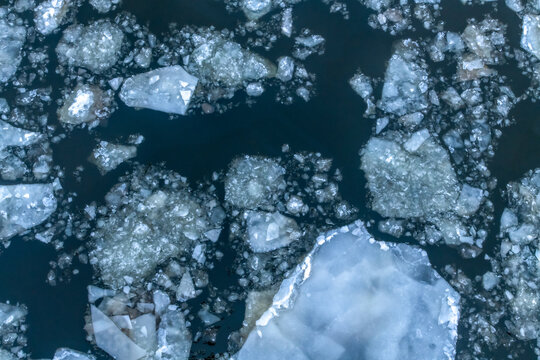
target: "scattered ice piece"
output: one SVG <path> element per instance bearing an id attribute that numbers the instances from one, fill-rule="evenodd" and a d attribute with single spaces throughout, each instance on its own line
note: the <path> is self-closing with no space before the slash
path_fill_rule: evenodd
<path id="1" fill-rule="evenodd" d="M 458 196 L 458 183 L 447 152 L 431 138 L 424 141 L 414 154 L 408 152 L 396 142 L 388 139 L 373 137 L 369 141 L 361 153 L 362 159 L 362 169 L 365 173 L 368 181 L 368 186 L 373 197 L 373 209 L 385 217 L 410 218 L 444 213 L 453 210 Z"/>
<path id="2" fill-rule="evenodd" d="M 158 345 L 155 357 L 156 359 L 179 360 L 187 360 L 189 357 L 191 346 L 191 335 L 188 329 L 187 329 L 184 317 L 179 310 L 172 310 L 174 311 L 169 311 L 162 316 L 158 331 Z"/>
<path id="3" fill-rule="evenodd" d="M 110 143 L 105 141 L 101 141 L 93 151 L 89 159 L 89 161 L 96 165 L 101 173 L 104 174 L 117 168 L 122 163 L 137 156 L 137 148 L 134 146 L 130 146 Z"/>
<path id="4" fill-rule="evenodd" d="M 101 89 L 96 86 L 88 85 L 78 85 L 66 98 L 62 107 L 58 109 L 58 117 L 61 122 L 72 124 L 80 124 L 94 121 L 103 117 L 104 108 L 108 106 L 109 101 Z"/>
<path id="5" fill-rule="evenodd" d="M 120 360 L 137 360 L 146 356 L 146 352 L 136 344 L 115 325 L 106 315 L 93 305 L 91 305 L 92 326 L 97 346 L 106 352 L 115 359 Z"/>
<path id="6" fill-rule="evenodd" d="M 15 127 L 1 120 L 0 121 L 0 150 L 1 150 L 9 146 L 19 146 L 21 147 L 30 145 L 35 143 L 42 138 L 41 134 L 34 132 Z"/>
<path id="7" fill-rule="evenodd" d="M 293 27 L 292 8 L 288 8 L 284 9 L 282 14 L 281 31 L 282 34 L 288 37 L 291 37 L 293 29 Z"/>
<path id="8" fill-rule="evenodd" d="M 186 271 L 182 277 L 180 283 L 176 292 L 176 296 L 177 300 L 183 302 L 196 297 L 196 293 L 192 278 L 189 272 Z"/>
<path id="9" fill-rule="evenodd" d="M 204 234 L 206 238 L 207 238 L 214 243 L 217 242 L 221 233 L 221 229 L 213 229 L 208 231 Z"/>
<path id="10" fill-rule="evenodd" d="M 483 286 L 486 291 L 490 291 L 498 284 L 499 280 L 499 279 L 496 274 L 490 271 L 489 271 L 482 275 L 482 282 Z"/>
<path id="11" fill-rule="evenodd" d="M 60 348 L 55 352 L 54 356 L 52 360 L 95 360 L 95 357 L 91 355 L 74 350 L 67 348 Z"/>
<path id="12" fill-rule="evenodd" d="M 324 238 L 288 278 L 284 280 L 269 309 L 257 322 L 257 327 L 253 330 L 237 355 L 237 360 L 251 360 L 260 359 L 260 354 L 265 354 L 266 360 L 291 359 L 318 359 L 333 360 L 354 358 L 361 354 L 361 358 L 367 360 L 428 359 L 452 360 L 455 355 L 460 296 L 432 269 L 426 253 L 419 248 L 404 244 L 386 244 L 373 241 L 361 223 L 349 226 L 349 231 L 328 233 Z"/>
<path id="13" fill-rule="evenodd" d="M 89 2 L 98 12 L 102 13 L 106 13 L 110 11 L 114 5 L 118 5 L 121 1 L 122 0 L 89 0 Z"/>
<path id="14" fill-rule="evenodd" d="M 354 91 L 359 95 L 365 100 L 371 96 L 373 92 L 373 87 L 371 81 L 367 76 L 362 73 L 357 73 L 348 81 Z"/>
<path id="15" fill-rule="evenodd" d="M 478 188 L 472 187 L 468 184 L 464 184 L 458 199 L 456 210 L 457 213 L 463 216 L 473 215 L 479 208 L 482 202 L 484 197 L 483 190 Z"/>
<path id="16" fill-rule="evenodd" d="M 89 285 L 87 288 L 88 294 L 88 299 L 90 303 L 93 303 L 98 300 L 105 297 L 112 297 L 116 294 L 114 290 L 107 289 L 103 289 L 93 285 Z"/>
<path id="17" fill-rule="evenodd" d="M 176 65 L 157 69 L 144 73 L 133 76 L 125 81 L 120 92 L 120 97 L 127 106 L 133 107 L 144 108 L 176 114 L 185 115 L 194 92 L 197 86 L 198 79 L 185 71 L 183 67 Z"/>
<path id="18" fill-rule="evenodd" d="M 283 56 L 285 57 L 280 57 L 278 60 L 278 67 L 276 75 L 277 76 L 275 77 L 284 82 L 290 81 L 293 78 L 295 66 L 294 61 L 291 57 L 287 56 Z"/>
<path id="19" fill-rule="evenodd" d="M 410 40 L 404 40 L 398 47 L 390 59 L 385 76 L 380 106 L 384 111 L 398 115 L 404 115 L 408 113 L 424 110 L 428 107 L 427 97 L 428 85 L 428 75 L 418 54 L 418 44 Z"/>
<path id="20" fill-rule="evenodd" d="M 540 58 L 540 15 L 525 14 L 523 18 L 523 27 L 521 41 L 521 47 L 537 57 Z"/>
<path id="21" fill-rule="evenodd" d="M 203 322 L 206 326 L 210 326 L 220 321 L 221 319 L 217 316 L 209 312 L 207 309 L 203 308 L 197 314 L 198 316 Z"/>
<path id="22" fill-rule="evenodd" d="M 22 59 L 21 55 L 21 51 L 26 38 L 26 30 L 24 26 L 15 25 L 0 17 L 0 83 L 5 83 L 15 74 Z"/>
<path id="23" fill-rule="evenodd" d="M 225 200 L 232 205 L 245 209 L 271 209 L 276 199 L 284 190 L 286 185 L 283 177 L 285 173 L 285 169 L 274 160 L 260 157 L 246 156 L 233 161 L 227 174 L 225 181 Z"/>
<path id="24" fill-rule="evenodd" d="M 133 325 L 131 319 L 128 315 L 115 315 L 110 317 L 110 318 L 115 324 L 117 326 L 121 329 L 132 329 Z"/>
<path id="25" fill-rule="evenodd" d="M 378 118 L 376 122 L 376 134 L 377 134 L 381 133 L 382 129 L 383 131 L 389 123 L 389 119 L 388 117 L 384 117 L 382 118 Z"/>
<path id="26" fill-rule="evenodd" d="M 36 25 L 36 29 L 43 35 L 47 35 L 51 33 L 60 26 L 68 10 L 72 0 L 47 0 L 40 3 L 35 9 L 35 16 L 34 20 Z"/>
<path id="27" fill-rule="evenodd" d="M 71 66 L 82 67 L 86 68 L 96 73 L 101 73 L 107 70 L 116 64 L 119 58 L 121 49 L 124 39 L 124 35 L 120 29 L 115 25 L 108 21 L 99 20 L 86 26 L 82 25 L 73 25 L 66 29 L 63 36 L 56 49 L 58 56 L 60 62 Z"/>
<path id="28" fill-rule="evenodd" d="M 295 220 L 287 217 L 277 212 L 272 213 L 249 211 L 246 216 L 247 228 L 247 240 L 252 250 L 256 252 L 269 252 L 288 245 L 292 242 L 300 238 L 301 232 Z"/>
<path id="29" fill-rule="evenodd" d="M 242 8 L 248 19 L 252 20 L 256 20 L 260 18 L 266 14 L 271 10 L 273 5 L 271 0 L 242 0 Z"/>
<path id="30" fill-rule="evenodd" d="M 430 135 L 429 131 L 426 129 L 422 129 L 412 134 L 412 136 L 405 142 L 403 146 L 407 151 L 412 153 L 416 152 L 421 145 L 428 139 L 429 139 Z"/>
<path id="31" fill-rule="evenodd" d="M 248 96 L 257 97 L 263 94 L 264 92 L 264 87 L 259 83 L 249 83 L 246 87 L 246 92 Z"/>
<path id="32" fill-rule="evenodd" d="M 57 205 L 57 201 L 54 195 L 53 184 L 28 184 L 24 185 L 6 185 L 0 186 L 0 240 L 7 240 L 12 237 L 40 224 L 47 220 L 52 213 L 56 210 Z"/>

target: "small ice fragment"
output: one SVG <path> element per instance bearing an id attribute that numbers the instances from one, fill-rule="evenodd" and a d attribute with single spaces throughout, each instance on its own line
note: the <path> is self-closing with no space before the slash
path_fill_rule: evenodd
<path id="1" fill-rule="evenodd" d="M 221 319 L 217 316 L 211 313 L 206 309 L 202 308 L 198 313 L 198 316 L 203 322 L 206 326 L 210 326 L 220 321 Z"/>
<path id="2" fill-rule="evenodd" d="M 468 184 L 464 184 L 457 202 L 456 212 L 462 216 L 466 216 L 474 214 L 480 206 L 482 202 L 484 197 L 483 190 L 478 188 L 472 187 Z"/>
<path id="3" fill-rule="evenodd" d="M 287 8 L 285 9 L 284 9 L 282 14 L 281 31 L 282 34 L 288 37 L 291 37 L 293 28 L 292 8 Z"/>
<path id="4" fill-rule="evenodd" d="M 427 129 L 423 129 L 416 132 L 404 143 L 403 147 L 408 151 L 412 153 L 416 151 L 430 136 L 430 134 L 428 130 Z"/>
<path id="5" fill-rule="evenodd" d="M 189 357 L 191 346 L 191 335 L 188 329 L 187 329 L 184 317 L 179 310 L 170 310 L 162 316 L 158 331 L 158 346 L 155 355 L 155 359 L 172 360 L 187 360 Z"/>
<path id="6" fill-rule="evenodd" d="M 537 57 L 540 58 L 540 15 L 526 14 L 523 18 L 522 34 L 521 41 L 521 47 Z"/>
<path id="7" fill-rule="evenodd" d="M 134 146 L 130 146 L 110 143 L 105 141 L 101 141 L 93 151 L 89 159 L 89 161 L 97 166 L 102 175 L 117 168 L 122 163 L 137 156 L 137 148 Z"/>
<path id="8" fill-rule="evenodd" d="M 116 294 L 114 290 L 107 289 L 103 289 L 93 285 L 89 285 L 87 288 L 88 292 L 88 299 L 90 303 L 93 303 L 98 300 L 104 297 L 112 297 Z"/>
<path id="9" fill-rule="evenodd" d="M 67 12 L 69 8 L 71 1 L 69 0 L 46 0 L 41 3 L 36 7 L 35 12 L 35 16 L 34 20 L 36 25 L 36 28 L 41 34 L 46 35 L 52 33 L 55 29 L 59 27 Z"/>
<path id="10" fill-rule="evenodd" d="M 251 211 L 247 213 L 247 240 L 252 250 L 256 252 L 268 252 L 283 247 L 300 238 L 301 233 L 296 221 L 283 215 L 278 212 L 273 213 L 257 212 Z"/>

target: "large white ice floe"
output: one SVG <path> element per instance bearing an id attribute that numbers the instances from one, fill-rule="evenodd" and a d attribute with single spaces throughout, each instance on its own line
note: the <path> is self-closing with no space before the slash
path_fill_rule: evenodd
<path id="1" fill-rule="evenodd" d="M 411 40 L 406 40 L 396 46 L 396 50 L 389 61 L 385 76 L 385 81 L 383 87 L 380 108 L 387 112 L 399 115 L 403 115 L 414 112 L 423 110 L 428 107 L 427 95 L 428 89 L 428 76 L 418 52 L 418 44 Z"/>
<path id="2" fill-rule="evenodd" d="M 56 49 L 58 56 L 60 62 L 71 66 L 82 67 L 86 68 L 96 73 L 100 73 L 112 67 L 118 61 L 124 38 L 124 35 L 120 28 L 108 21 L 99 20 L 86 26 L 82 25 L 73 25 L 66 29 Z"/>
<path id="3" fill-rule="evenodd" d="M 57 205 L 57 201 L 54 194 L 54 188 L 53 184 L 20 184 L 18 185 L 8 185 L 0 186 L 0 240 L 6 240 L 46 221 L 49 217 L 56 209 Z"/>
<path id="4" fill-rule="evenodd" d="M 26 30 L 24 26 L 17 25 L 16 23 L 10 22 L 3 18 L 0 18 L 0 83 L 5 83 L 15 74 L 22 59 L 21 55 L 21 51 L 26 38 Z"/>
<path id="5" fill-rule="evenodd" d="M 540 15 L 534 15 L 528 14 L 523 17 L 523 21 L 521 43 L 521 47 L 537 57 L 540 58 Z"/>
<path id="6" fill-rule="evenodd" d="M 41 34 L 46 35 L 52 33 L 55 29 L 59 27 L 67 12 L 68 11 L 71 0 L 46 0 L 41 3 L 36 7 L 34 12 L 35 16 L 34 20 L 36 25 L 36 28 Z"/>
<path id="7" fill-rule="evenodd" d="M 198 79 L 188 73 L 180 66 L 172 66 L 154 70 L 141 74 L 136 75 L 126 80 L 120 92 L 120 97 L 125 104 L 131 107 L 146 108 L 164 112 L 185 115 L 194 92 L 198 83 Z"/>
<path id="8" fill-rule="evenodd" d="M 237 360 L 251 360 L 260 359 L 260 354 L 265 354 L 266 360 L 291 359 L 303 360 L 314 359 L 336 360 L 353 359 L 373 360 L 414 359 L 446 360 L 455 358 L 460 295 L 431 267 L 426 253 L 419 248 L 404 244 L 392 244 L 374 241 L 361 222 L 320 236 L 314 249 L 288 278 L 284 280 L 273 300 L 272 306 L 260 317 L 242 348 L 236 356 Z"/>

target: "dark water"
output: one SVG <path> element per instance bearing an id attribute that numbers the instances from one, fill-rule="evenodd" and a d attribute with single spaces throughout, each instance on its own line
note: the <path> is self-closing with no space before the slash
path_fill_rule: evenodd
<path id="1" fill-rule="evenodd" d="M 397 38 L 369 27 L 367 21 L 368 12 L 356 1 L 349 1 L 350 20 L 346 21 L 338 14 L 329 14 L 328 7 L 317 1 L 308 1 L 294 8 L 296 29 L 307 27 L 327 40 L 325 55 L 310 57 L 305 63 L 309 71 L 317 74 L 317 93 L 309 103 L 299 101 L 290 106 L 276 104 L 272 93 L 268 90 L 253 106 L 241 105 L 223 114 L 197 115 L 170 120 L 168 115 L 148 110 L 136 111 L 121 105 L 106 125 L 91 132 L 84 130 L 74 131 L 62 142 L 54 146 L 55 163 L 67 169 L 63 186 L 67 191 L 78 193 L 73 205 L 81 207 L 92 201 L 102 202 L 104 195 L 131 166 L 125 164 L 103 177 L 85 161 L 98 139 L 115 140 L 137 133 L 145 136 L 145 142 L 139 146 L 137 161 L 144 164 L 165 162 L 166 166 L 185 176 L 193 182 L 209 177 L 213 171 L 224 169 L 233 158 L 241 154 L 280 155 L 282 144 L 289 144 L 293 151 L 316 151 L 334 159 L 335 165 L 342 170 L 344 179 L 340 187 L 343 198 L 360 209 L 360 218 L 366 220 L 379 218 L 366 207 L 365 179 L 359 168 L 358 151 L 372 134 L 373 121 L 361 117 L 365 109 L 361 100 L 348 85 L 348 81 L 359 66 L 369 76 L 382 77 L 395 40 L 409 36 L 420 37 L 422 32 L 403 34 Z M 28 324 L 29 350 L 34 358 L 51 357 L 55 349 L 65 346 L 84 351 L 91 349 L 83 329 L 85 313 L 87 309 L 86 286 L 91 283 L 92 271 L 89 266 L 77 265 L 80 273 L 68 281 L 51 288 L 45 281 L 50 261 L 56 260 L 55 250 L 35 241 L 25 242 L 15 238 L 9 248 L 0 255 L 0 300 L 25 303 L 29 307 Z M 540 166 L 540 139 L 539 104 L 521 103 L 512 112 L 518 122 L 505 130 L 490 168 L 500 183 L 493 196 L 496 219 L 500 218 L 504 205 L 500 193 L 508 181 L 519 179 L 526 171 Z M 123 8 L 134 14 L 156 34 L 166 31 L 170 22 L 232 29 L 243 18 L 228 14 L 220 1 L 204 0 L 125 0 Z M 481 257 L 475 260 L 463 260 L 456 252 L 445 247 L 429 247 L 428 252 L 433 263 L 439 270 L 447 264 L 456 264 L 470 276 L 484 273 L 489 266 Z M 203 358 L 226 349 L 226 335 L 241 326 L 244 304 L 238 303 L 231 318 L 222 322 L 217 344 L 213 347 L 200 342 L 193 345 L 192 358 Z M 457 1 L 446 0 L 442 3 L 446 29 L 462 31 L 468 18 L 476 16 L 480 19 L 490 7 L 466 7 Z M 225 258 L 209 277 L 222 285 L 238 281 L 230 269 L 234 254 L 224 246 Z M 499 14 L 509 26 L 510 39 L 514 46 L 519 42 L 519 19 L 502 5 Z M 291 42 L 279 41 L 267 56 L 271 59 L 290 53 Z M 517 93 L 527 85 L 521 74 L 517 72 L 508 74 L 515 81 L 512 85 Z M 497 221 L 494 223 L 485 249 L 490 254 L 496 244 Z M 83 22 L 96 15 L 84 5 L 78 16 Z M 85 165 L 80 183 L 71 174 L 81 164 Z M 378 234 L 378 238 L 392 240 L 388 235 Z M 237 94 L 240 104 L 243 96 Z M 495 359 L 503 354 L 494 354 Z M 53 119 L 55 110 L 51 109 Z"/>

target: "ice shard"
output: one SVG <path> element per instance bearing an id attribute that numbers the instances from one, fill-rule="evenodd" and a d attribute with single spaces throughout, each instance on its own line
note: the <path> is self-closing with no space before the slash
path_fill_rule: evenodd
<path id="1" fill-rule="evenodd" d="M 236 356 L 236 360 L 250 360 L 261 359 L 260 354 L 265 354 L 265 360 L 292 359 L 298 360 L 319 359 L 331 360 L 346 359 L 378 360 L 417 359 L 446 360 L 454 358 L 457 333 L 459 295 L 431 266 L 426 253 L 420 248 L 404 244 L 392 244 L 374 241 L 361 222 L 339 229 L 319 238 L 314 249 L 288 278 L 284 280 L 273 300 L 273 304 L 261 317 Z"/>
<path id="2" fill-rule="evenodd" d="M 159 111 L 176 114 L 185 115 L 199 79 L 187 73 L 181 66 L 171 66 L 154 70 L 141 74 L 136 75 L 126 80 L 120 92 L 120 97 L 125 104 L 131 107 L 146 108 Z"/>

